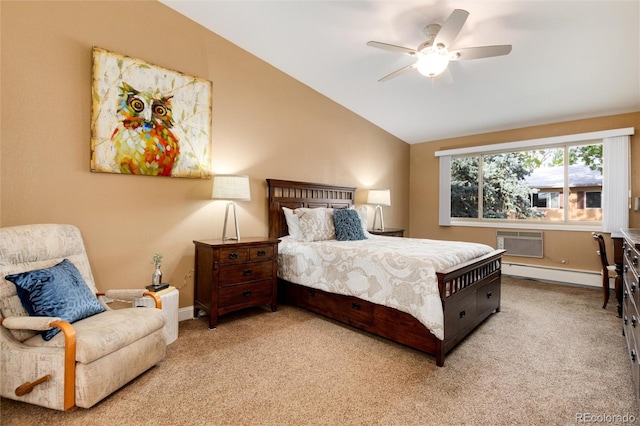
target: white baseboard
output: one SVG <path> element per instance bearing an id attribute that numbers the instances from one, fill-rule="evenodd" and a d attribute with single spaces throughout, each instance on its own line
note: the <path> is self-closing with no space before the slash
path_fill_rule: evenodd
<path id="1" fill-rule="evenodd" d="M 187 306 L 189 307 L 184 307 L 179 309 L 178 314 L 178 321 L 181 321 L 193 319 L 194 307 L 192 306 Z"/>
<path id="2" fill-rule="evenodd" d="M 536 279 L 544 281 L 592 287 L 602 288 L 602 277 L 600 273 L 596 272 L 572 270 L 561 268 L 555 268 L 502 262 L 502 274 L 509 276 Z M 613 288 L 613 280 L 610 280 L 610 287 Z"/>

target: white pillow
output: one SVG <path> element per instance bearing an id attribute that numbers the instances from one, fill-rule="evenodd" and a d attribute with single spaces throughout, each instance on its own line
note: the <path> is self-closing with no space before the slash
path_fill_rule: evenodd
<path id="1" fill-rule="evenodd" d="M 293 210 L 285 207 L 282 207 L 287 225 L 288 229 L 289 235 L 290 236 L 297 241 L 303 241 L 303 236 L 302 232 L 300 228 L 299 219 Z"/>
<path id="2" fill-rule="evenodd" d="M 362 206 L 355 209 L 358 213 L 362 225 L 363 231 L 365 235 L 368 235 L 368 226 L 367 222 L 368 218 L 367 215 L 368 213 L 367 206 Z"/>
<path id="3" fill-rule="evenodd" d="M 299 220 L 299 223 L 303 241 L 315 241 L 335 239 L 335 229 L 333 215 L 333 209 L 329 208 L 299 208 L 294 211 Z"/>

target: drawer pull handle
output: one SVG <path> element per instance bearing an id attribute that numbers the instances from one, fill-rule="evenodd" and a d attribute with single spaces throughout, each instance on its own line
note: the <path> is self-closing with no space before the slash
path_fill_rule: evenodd
<path id="1" fill-rule="evenodd" d="M 308 294 L 310 297 L 314 297 L 315 295 L 315 289 L 310 289 L 308 290 Z"/>
<path id="2" fill-rule="evenodd" d="M 360 304 L 355 302 L 352 302 L 352 308 L 356 310 L 360 310 L 361 308 Z"/>
<path id="3" fill-rule="evenodd" d="M 248 276 L 252 275 L 252 269 L 245 269 L 243 270 L 243 274 L 244 276 Z"/>
<path id="4" fill-rule="evenodd" d="M 466 315 L 466 311 L 464 310 L 462 311 L 461 311 L 459 315 L 460 319 L 464 318 Z"/>
<path id="5" fill-rule="evenodd" d="M 259 250 L 257 253 L 258 256 L 264 256 L 266 255 L 266 251 L 262 250 Z"/>
<path id="6" fill-rule="evenodd" d="M 637 357 L 635 349 L 632 349 L 631 352 L 631 359 L 634 363 L 635 362 Z"/>
<path id="7" fill-rule="evenodd" d="M 634 327 L 635 328 L 637 324 L 637 318 L 634 316 L 632 316 L 631 323 L 632 327 Z"/>
<path id="8" fill-rule="evenodd" d="M 624 267 L 624 273 L 627 273 L 629 269 L 628 265 L 625 264 Z"/>
<path id="9" fill-rule="evenodd" d="M 248 297 L 252 295 L 252 291 L 251 290 L 247 290 L 242 293 L 244 297 Z"/>
<path id="10" fill-rule="evenodd" d="M 492 297 L 492 292 L 490 291 L 488 292 L 487 293 L 487 299 L 491 299 Z"/>
<path id="11" fill-rule="evenodd" d="M 625 300 L 628 296 L 628 293 L 626 289 L 625 289 L 623 293 L 623 297 Z"/>
<path id="12" fill-rule="evenodd" d="M 634 262 L 632 262 L 634 266 L 638 266 L 638 257 L 636 256 L 634 256 L 633 261 Z"/>
<path id="13" fill-rule="evenodd" d="M 624 325 L 627 325 L 628 323 L 628 317 L 626 316 L 624 316 L 623 321 Z"/>
<path id="14" fill-rule="evenodd" d="M 236 252 L 232 253 L 231 252 L 228 256 L 229 259 L 237 259 L 239 258 L 239 254 Z"/>

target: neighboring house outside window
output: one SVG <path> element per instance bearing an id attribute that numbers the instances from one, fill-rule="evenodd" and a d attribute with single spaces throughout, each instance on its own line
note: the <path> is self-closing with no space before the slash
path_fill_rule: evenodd
<path id="1" fill-rule="evenodd" d="M 598 170 L 593 170 L 589 167 L 584 165 L 572 165 L 568 167 L 569 181 L 569 221 L 602 221 L 602 173 Z M 537 193 L 531 193 L 532 206 L 544 211 L 545 218 L 551 220 L 563 220 L 564 216 L 564 190 L 563 186 L 564 176 L 564 167 L 547 167 L 534 170 L 525 180 L 530 187 L 536 189 Z"/>

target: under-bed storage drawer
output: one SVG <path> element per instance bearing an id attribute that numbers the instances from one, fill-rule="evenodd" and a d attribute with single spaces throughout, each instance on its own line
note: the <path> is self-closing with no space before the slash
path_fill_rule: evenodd
<path id="1" fill-rule="evenodd" d="M 361 325 L 371 325 L 373 322 L 373 304 L 350 296 L 333 295 L 330 297 L 325 291 L 296 285 L 288 285 L 287 297 L 292 302 L 301 307 L 321 314 L 337 320 L 358 326 Z"/>
<path id="2" fill-rule="evenodd" d="M 445 336 L 448 338 L 454 336 L 473 324 L 476 320 L 477 306 L 477 292 L 471 292 L 471 293 L 451 301 L 452 297 L 448 298 L 446 302 L 445 319 Z"/>
<path id="3" fill-rule="evenodd" d="M 477 311 L 478 315 L 489 314 L 491 313 L 500 307 L 500 301 L 501 295 L 500 291 L 501 287 L 500 280 L 497 276 L 496 279 L 488 283 L 484 284 L 477 289 Z"/>

